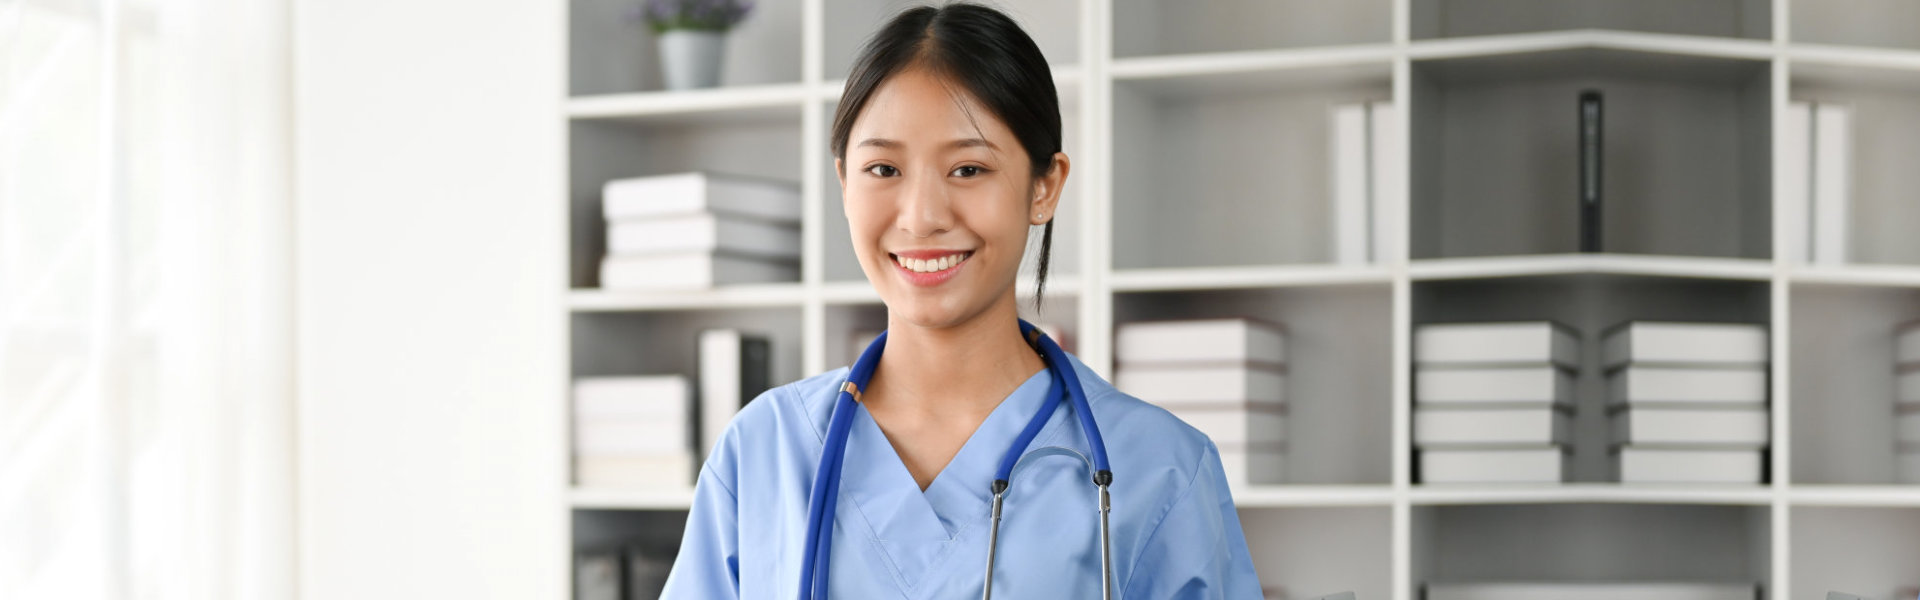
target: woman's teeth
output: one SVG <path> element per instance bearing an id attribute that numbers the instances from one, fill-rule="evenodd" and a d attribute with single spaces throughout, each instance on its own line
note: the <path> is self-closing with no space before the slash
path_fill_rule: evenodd
<path id="1" fill-rule="evenodd" d="M 943 271 L 951 268 L 961 263 L 971 256 L 970 252 L 953 254 L 933 259 L 917 259 L 895 256 L 896 262 L 903 267 L 913 272 L 927 273 Z"/>

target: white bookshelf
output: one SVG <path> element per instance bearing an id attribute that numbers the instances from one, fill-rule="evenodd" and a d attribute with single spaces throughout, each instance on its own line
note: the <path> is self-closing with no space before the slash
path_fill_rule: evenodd
<path id="1" fill-rule="evenodd" d="M 1052 279 L 1038 315 L 1022 283 L 1022 311 L 1065 328 L 1077 355 L 1110 375 L 1112 327 L 1130 320 L 1252 315 L 1286 324 L 1293 363 L 1290 472 L 1287 482 L 1234 491 L 1262 582 L 1301 597 L 1353 589 L 1366 599 L 1417 600 L 1423 582 L 1446 579 L 1755 581 L 1770 598 L 1816 598 L 1830 588 L 1882 598 L 1920 579 L 1920 487 L 1891 483 L 1890 328 L 1920 313 L 1920 168 L 1920 16 L 1908 0 L 1326 0 L 1264 1 L 1036 0 L 1006 3 L 1054 64 L 1074 172 L 1057 218 Z M 574 375 L 691 372 L 694 331 L 730 325 L 770 334 L 778 382 L 847 364 L 854 332 L 884 325 L 884 309 L 852 258 L 826 134 L 856 44 L 904 2 L 873 0 L 766 1 L 731 38 L 723 88 L 661 93 L 647 32 L 619 21 L 620 1 L 569 1 L 568 165 L 570 362 Z M 1535 486 L 1427 486 L 1413 480 L 1409 340 L 1418 323 L 1554 318 L 1590 334 L 1626 318 L 1766 323 L 1771 334 L 1773 440 L 1768 484 L 1749 486 L 1609 484 L 1603 456 L 1577 456 L 1572 483 Z M 698 168 L 780 177 L 801 184 L 806 211 L 801 281 L 680 293 L 599 291 L 594 270 L 603 242 L 597 195 L 604 180 Z M 1779 206 L 1776 131 L 1788 100 L 1846 101 L 1856 108 L 1853 265 L 1810 265 L 1784 259 L 1775 247 L 1804 224 Z M 1329 263 L 1327 116 L 1331 103 L 1390 99 L 1406 124 L 1405 204 L 1383 207 L 1406 253 L 1364 266 Z M 577 547 L 631 534 L 676 541 L 691 490 L 568 490 Z M 1574 98 L 1586 86 L 1607 93 L 1606 254 L 1575 254 Z M 1604 384 L 1590 363 L 1576 386 L 1581 404 L 1599 402 Z M 1606 436 L 1604 420 L 1582 417 L 1575 426 L 1581 444 Z"/>

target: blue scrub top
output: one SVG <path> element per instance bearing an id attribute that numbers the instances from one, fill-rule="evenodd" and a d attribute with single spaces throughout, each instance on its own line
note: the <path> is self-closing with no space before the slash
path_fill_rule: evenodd
<path id="1" fill-rule="evenodd" d="M 982 595 L 994 471 L 1014 439 L 1039 408 L 1052 380 L 1042 369 L 1016 389 L 988 417 L 923 493 L 871 416 L 861 406 L 850 431 L 833 537 L 829 587 L 832 598 L 953 599 Z M 701 471 L 682 543 L 662 597 L 666 600 L 733 598 L 778 599 L 796 597 L 809 495 L 837 392 L 849 369 L 841 368 L 767 391 L 743 409 L 716 444 Z M 1116 597 L 1133 599 L 1200 598 L 1258 599 L 1262 596 L 1216 447 L 1207 437 L 1164 410 L 1120 392 L 1071 356 L 1104 438 L 1113 470 L 1111 527 Z M 1083 461 L 1057 448 L 1088 454 L 1088 444 L 1069 403 L 1063 402 L 1035 439 L 1014 474 L 1004 507 L 994 584 L 996 598 L 1098 598 L 1100 590 L 1100 552 L 1096 488 Z"/>

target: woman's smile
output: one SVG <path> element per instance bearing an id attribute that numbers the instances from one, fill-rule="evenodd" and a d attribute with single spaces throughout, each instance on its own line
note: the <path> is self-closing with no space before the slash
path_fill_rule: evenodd
<path id="1" fill-rule="evenodd" d="M 941 284 L 958 274 L 968 259 L 973 255 L 973 251 L 931 250 L 913 250 L 889 254 L 896 267 L 896 272 L 909 283 L 918 286 L 929 287 Z"/>

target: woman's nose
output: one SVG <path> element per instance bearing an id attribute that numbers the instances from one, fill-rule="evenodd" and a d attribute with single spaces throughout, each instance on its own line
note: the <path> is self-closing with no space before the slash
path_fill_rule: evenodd
<path id="1" fill-rule="evenodd" d="M 915 237 L 929 237 L 948 230 L 953 226 L 953 215 L 943 177 L 936 175 L 913 176 L 902 197 L 897 226 Z"/>

